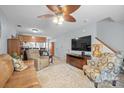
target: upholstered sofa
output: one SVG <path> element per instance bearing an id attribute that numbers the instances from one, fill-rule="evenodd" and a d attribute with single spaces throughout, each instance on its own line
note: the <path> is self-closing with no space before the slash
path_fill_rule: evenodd
<path id="1" fill-rule="evenodd" d="M 49 57 L 47 56 L 40 56 L 39 51 L 38 49 L 30 49 L 26 51 L 28 60 L 34 60 L 35 69 L 38 71 L 46 67 L 50 64 L 49 59 Z"/>
<path id="2" fill-rule="evenodd" d="M 31 61 L 27 61 L 23 62 L 27 65 L 29 65 L 27 66 L 29 67 L 24 70 L 20 72 L 16 71 L 14 71 L 13 63 L 12 61 L 12 57 L 6 54 L 2 54 L 1 56 L 0 54 L 0 87 L 3 88 L 1 87 L 10 88 L 28 88 L 41 87 L 39 80 L 38 80 L 36 72 L 34 66 L 34 62 L 30 60 Z"/>
<path id="3" fill-rule="evenodd" d="M 118 81 L 118 74 L 120 73 L 122 64 L 123 63 L 123 59 L 121 55 L 117 54 L 107 53 L 103 53 L 101 57 L 99 58 L 95 58 L 93 59 L 88 61 L 87 63 L 88 64 L 83 66 L 84 74 L 87 75 L 94 83 L 96 88 L 97 86 L 98 88 L 98 83 L 100 83 L 106 81 L 112 82 L 113 83 L 111 84 L 115 86 L 116 84 L 117 79 Z"/>

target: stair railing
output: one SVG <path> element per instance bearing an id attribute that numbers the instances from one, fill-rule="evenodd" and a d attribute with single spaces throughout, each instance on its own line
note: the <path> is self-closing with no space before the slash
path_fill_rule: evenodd
<path id="1" fill-rule="evenodd" d="M 95 38 L 108 48 L 115 53 L 117 53 L 117 51 L 111 47 L 103 41 L 97 37 Z"/>

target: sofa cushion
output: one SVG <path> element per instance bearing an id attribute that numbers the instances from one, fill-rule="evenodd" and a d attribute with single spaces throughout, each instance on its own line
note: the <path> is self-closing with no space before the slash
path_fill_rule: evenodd
<path id="1" fill-rule="evenodd" d="M 37 80 L 37 75 L 35 69 L 33 65 L 29 65 L 28 68 L 20 72 L 18 72 L 14 71 L 12 75 L 9 79 L 5 86 L 5 87 L 10 88 L 23 88 L 36 87 L 40 87 L 40 84 L 38 78 Z"/>
<path id="2" fill-rule="evenodd" d="M 12 74 L 14 69 L 13 67 L 12 60 L 12 59 L 9 55 L 3 54 L 4 55 L 0 55 L 0 87 L 4 87 L 5 84 L 8 80 Z"/>
<path id="3" fill-rule="evenodd" d="M 26 69 L 27 68 L 29 67 L 25 64 L 24 63 L 23 61 L 19 59 L 14 59 L 13 57 L 13 63 L 15 72 L 16 71 L 22 71 Z"/>

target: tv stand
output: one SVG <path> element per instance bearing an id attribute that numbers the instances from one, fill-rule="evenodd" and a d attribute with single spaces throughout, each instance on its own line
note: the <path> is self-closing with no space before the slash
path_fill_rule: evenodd
<path id="1" fill-rule="evenodd" d="M 83 65 L 86 65 L 87 64 L 87 60 L 90 60 L 91 58 L 91 57 L 86 55 L 82 56 L 77 54 L 67 54 L 66 57 L 66 61 L 67 63 L 80 69 L 82 69 Z"/>

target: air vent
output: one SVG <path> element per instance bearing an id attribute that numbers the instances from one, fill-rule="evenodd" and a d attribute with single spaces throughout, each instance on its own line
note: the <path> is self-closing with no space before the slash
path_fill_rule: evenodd
<path id="1" fill-rule="evenodd" d="M 18 24 L 17 27 L 22 27 L 22 25 Z"/>

